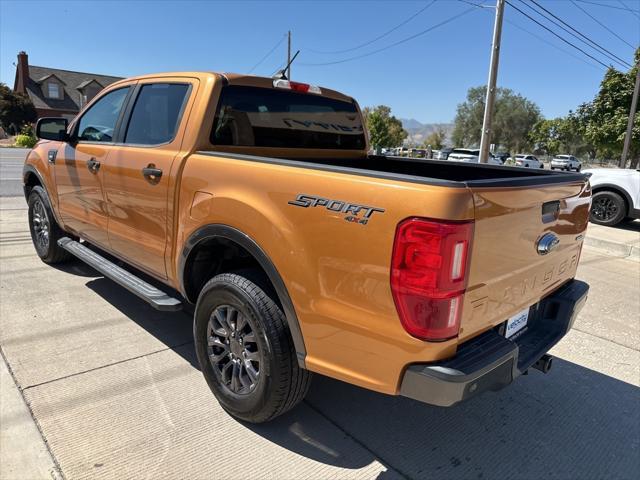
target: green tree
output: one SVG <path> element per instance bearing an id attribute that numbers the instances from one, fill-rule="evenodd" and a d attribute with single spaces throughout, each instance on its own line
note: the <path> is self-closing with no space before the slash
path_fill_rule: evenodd
<path id="1" fill-rule="evenodd" d="M 562 118 L 557 118 L 549 120 L 547 119 L 540 120 L 534 125 L 529 133 L 529 140 L 533 146 L 536 152 L 540 152 L 549 155 L 557 155 L 561 149 L 560 130 L 560 125 L 563 120 Z"/>
<path id="2" fill-rule="evenodd" d="M 10 89 L 7 85 L 0 83 L 0 125 L 7 131 L 13 133 L 17 133 L 24 124 L 35 122 L 37 118 L 35 107 L 27 95 L 16 93 Z"/>
<path id="3" fill-rule="evenodd" d="M 437 128 L 437 129 L 429 134 L 426 138 L 423 145 L 426 147 L 430 145 L 433 149 L 439 150 L 443 148 L 446 135 L 445 131 L 441 128 Z"/>
<path id="4" fill-rule="evenodd" d="M 491 142 L 509 150 L 521 151 L 530 145 L 528 133 L 531 129 L 541 118 L 540 109 L 535 103 L 509 89 L 503 88 L 498 88 L 496 94 L 495 107 L 493 119 Z M 485 104 L 486 86 L 469 88 L 465 102 L 458 105 L 452 140 L 456 146 L 477 146 L 480 142 Z"/>
<path id="5" fill-rule="evenodd" d="M 367 106 L 363 111 L 363 114 L 371 145 L 375 147 L 395 147 L 401 145 L 403 141 L 408 136 L 407 132 L 403 129 L 401 121 L 392 115 L 390 107 L 380 105 L 372 108 Z"/>
<path id="6" fill-rule="evenodd" d="M 621 155 L 626 132 L 634 86 L 640 58 L 640 47 L 635 52 L 635 66 L 625 73 L 610 68 L 605 74 L 600 86 L 600 90 L 593 101 L 581 105 L 578 109 L 577 114 L 586 139 L 597 148 L 599 153 L 608 154 L 617 156 Z M 640 110 L 635 115 L 629 154 L 629 167 L 636 168 L 640 160 Z"/>
<path id="7" fill-rule="evenodd" d="M 543 153 L 548 155 L 565 154 L 581 155 L 586 154 L 591 158 L 595 158 L 596 150 L 594 146 L 589 143 L 584 134 L 583 120 L 578 113 L 570 112 L 568 116 L 551 119 L 547 119 L 539 120 L 531 129 L 528 135 L 529 141 L 537 153 Z"/>

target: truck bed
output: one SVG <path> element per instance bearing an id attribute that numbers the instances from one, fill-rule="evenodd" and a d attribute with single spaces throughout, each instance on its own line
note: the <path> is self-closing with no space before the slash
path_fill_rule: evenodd
<path id="1" fill-rule="evenodd" d="M 370 176 L 380 178 L 432 185 L 456 187 L 488 187 L 493 186 L 518 187 L 555 184 L 580 180 L 586 178 L 583 174 L 517 167 L 422 159 L 403 157 L 369 156 L 365 158 L 339 158 L 341 157 L 295 159 L 258 156 L 225 152 L 199 152 L 255 161 L 344 173 L 348 174 Z"/>

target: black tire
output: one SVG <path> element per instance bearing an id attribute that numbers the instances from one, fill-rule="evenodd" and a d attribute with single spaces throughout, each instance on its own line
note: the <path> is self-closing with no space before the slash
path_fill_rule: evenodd
<path id="1" fill-rule="evenodd" d="M 581 170 L 581 165 L 576 168 L 576 172 L 580 172 Z"/>
<path id="2" fill-rule="evenodd" d="M 618 193 L 610 191 L 599 191 L 593 195 L 590 216 L 590 221 L 593 223 L 608 226 L 613 226 L 621 222 L 626 217 L 626 205 L 624 200 Z"/>
<path id="3" fill-rule="evenodd" d="M 28 215 L 30 231 L 33 244 L 36 251 L 41 260 L 48 264 L 55 264 L 65 262 L 71 259 L 72 255 L 57 244 L 58 240 L 67 235 L 60 227 L 57 223 L 51 209 L 46 193 L 42 187 L 38 186 L 34 186 L 29 194 L 28 203 Z"/>
<path id="4" fill-rule="evenodd" d="M 292 339 L 284 314 L 276 302 L 255 283 L 241 275 L 227 273 L 216 276 L 206 283 L 199 295 L 195 310 L 194 325 L 194 338 L 198 360 L 207 383 L 222 407 L 231 415 L 241 420 L 253 423 L 261 423 L 272 419 L 295 407 L 306 396 L 311 380 L 311 373 L 299 367 Z M 237 312 L 233 321 L 233 310 Z"/>

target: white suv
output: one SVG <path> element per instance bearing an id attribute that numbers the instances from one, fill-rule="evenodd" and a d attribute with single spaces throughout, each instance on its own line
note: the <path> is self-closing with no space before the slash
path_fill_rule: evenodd
<path id="1" fill-rule="evenodd" d="M 640 218 L 640 171 L 631 169 L 606 168 L 587 169 L 583 172 L 588 175 L 592 189 L 592 202 L 590 216 L 590 221 L 600 225 L 614 226 L 626 218 L 631 220 Z"/>
<path id="2" fill-rule="evenodd" d="M 557 155 L 552 159 L 551 164 L 551 169 L 553 170 L 558 169 L 570 171 L 570 170 L 574 170 L 578 172 L 581 170 L 581 162 L 575 157 L 571 155 Z"/>

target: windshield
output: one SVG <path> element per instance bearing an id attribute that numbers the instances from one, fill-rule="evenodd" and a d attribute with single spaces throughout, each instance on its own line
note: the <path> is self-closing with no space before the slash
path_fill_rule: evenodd
<path id="1" fill-rule="evenodd" d="M 228 86 L 223 89 L 210 138 L 212 144 L 219 145 L 295 148 L 359 150 L 365 148 L 365 138 L 362 122 L 355 103 L 335 100 L 317 95 L 265 88 L 238 86 Z"/>

